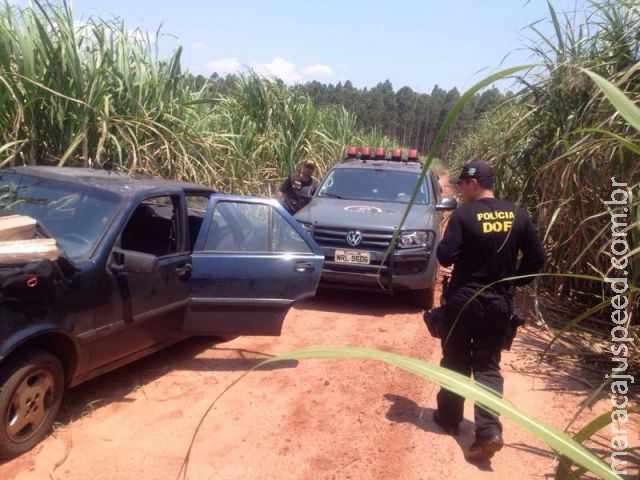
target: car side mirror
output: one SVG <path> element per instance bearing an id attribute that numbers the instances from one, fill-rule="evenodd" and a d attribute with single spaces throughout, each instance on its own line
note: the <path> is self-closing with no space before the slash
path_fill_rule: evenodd
<path id="1" fill-rule="evenodd" d="M 444 196 L 446 197 L 442 197 L 440 202 L 436 206 L 436 210 L 452 210 L 456 208 L 457 208 L 457 202 L 456 198 L 448 196 Z"/>
<path id="2" fill-rule="evenodd" d="M 112 252 L 109 268 L 115 272 L 140 273 L 147 274 L 157 272 L 159 267 L 158 257 L 154 255 L 130 250 L 125 250 L 117 248 L 114 248 Z"/>

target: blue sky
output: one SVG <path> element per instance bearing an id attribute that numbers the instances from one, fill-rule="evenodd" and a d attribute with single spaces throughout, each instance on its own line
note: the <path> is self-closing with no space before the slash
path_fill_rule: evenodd
<path id="1" fill-rule="evenodd" d="M 435 85 L 448 90 L 454 87 L 464 91 L 479 80 L 500 69 L 529 62 L 532 58 L 525 46 L 537 37 L 527 26 L 541 20 L 537 27 L 550 34 L 551 28 L 546 0 L 286 0 L 179 0 L 70 0 L 76 21 L 83 22 L 91 16 L 107 19 L 121 18 L 129 30 L 140 29 L 154 35 L 161 26 L 157 41 L 161 52 L 169 52 L 178 45 L 183 45 L 182 67 L 194 74 L 241 72 L 250 67 L 261 74 L 275 76 L 290 84 L 314 80 L 334 84 L 350 80 L 356 88 L 370 88 L 389 78 L 395 91 L 406 85 L 421 93 L 430 93 Z M 550 0 L 557 12 L 581 12 L 587 0 Z M 506 89 L 506 81 L 497 85 Z"/>

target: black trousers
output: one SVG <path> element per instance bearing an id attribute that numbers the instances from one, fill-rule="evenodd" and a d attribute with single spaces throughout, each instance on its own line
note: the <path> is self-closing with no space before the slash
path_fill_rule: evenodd
<path id="1" fill-rule="evenodd" d="M 511 295 L 484 292 L 467 304 L 477 289 L 464 287 L 457 290 L 451 297 L 447 297 L 446 314 L 450 334 L 442 339 L 442 351 L 443 355 L 440 365 L 466 376 L 472 376 L 477 381 L 502 395 L 504 382 L 500 369 L 501 352 L 512 309 Z M 442 420 L 451 425 L 458 425 L 464 418 L 464 397 L 442 388 L 437 395 L 437 407 Z M 477 440 L 502 433 L 502 426 L 497 415 L 475 404 L 474 415 Z"/>

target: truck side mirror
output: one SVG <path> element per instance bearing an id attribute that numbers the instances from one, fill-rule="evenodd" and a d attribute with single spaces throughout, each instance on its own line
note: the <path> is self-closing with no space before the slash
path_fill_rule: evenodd
<path id="1" fill-rule="evenodd" d="M 452 210 L 456 208 L 457 208 L 457 202 L 456 198 L 448 196 L 444 196 L 446 197 L 442 197 L 440 202 L 436 206 L 436 210 Z"/>

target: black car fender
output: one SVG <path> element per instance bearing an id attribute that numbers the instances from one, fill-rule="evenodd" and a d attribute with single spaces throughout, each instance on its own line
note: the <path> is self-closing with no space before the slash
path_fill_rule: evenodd
<path id="1" fill-rule="evenodd" d="M 15 331 L 0 342 L 0 367 L 10 357 L 21 352 L 32 349 L 37 349 L 49 352 L 59 358 L 65 370 L 65 382 L 69 387 L 83 357 L 87 357 L 84 361 L 89 361 L 87 356 L 81 355 L 82 349 L 70 331 L 63 330 L 52 321 L 44 321 Z M 0 305 L 2 311 L 2 324 L 12 321 L 6 317 L 6 310 Z M 0 331 L 5 329 L 4 324 Z"/>

